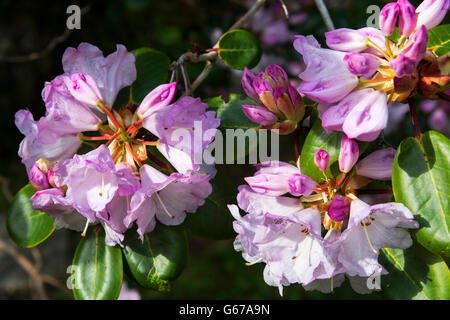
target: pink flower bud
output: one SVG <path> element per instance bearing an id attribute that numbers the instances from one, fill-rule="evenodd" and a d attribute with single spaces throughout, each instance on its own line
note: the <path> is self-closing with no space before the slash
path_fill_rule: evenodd
<path id="1" fill-rule="evenodd" d="M 29 173 L 29 181 L 33 188 L 33 189 L 37 191 L 46 189 L 50 188 L 50 187 L 47 176 L 44 172 L 42 172 L 38 165 L 39 164 L 35 164 L 30 168 Z"/>
<path id="2" fill-rule="evenodd" d="M 417 28 L 423 25 L 429 30 L 429 29 L 433 28 L 441 23 L 450 7 L 450 0 L 425 0 L 417 7 L 416 12 L 418 15 L 417 24 L 416 26 Z"/>
<path id="3" fill-rule="evenodd" d="M 265 92 L 272 92 L 272 87 L 268 81 L 264 80 L 261 74 L 259 74 L 253 78 L 253 87 L 257 95 L 261 96 L 260 95 Z"/>
<path id="4" fill-rule="evenodd" d="M 321 171 L 325 171 L 328 165 L 329 160 L 329 156 L 328 152 L 322 149 L 318 149 L 315 153 L 314 156 L 314 160 L 315 164 Z"/>
<path id="5" fill-rule="evenodd" d="M 340 51 L 353 52 L 359 52 L 365 50 L 367 47 L 367 37 L 362 34 L 356 30 L 344 28 L 340 28 L 329 32 L 325 32 L 326 42 L 329 48 Z"/>
<path id="6" fill-rule="evenodd" d="M 170 104 L 175 94 L 176 88 L 176 82 L 171 82 L 173 83 L 159 85 L 150 92 L 145 97 L 139 106 L 137 110 L 137 114 L 142 118 L 146 118 L 151 114 Z"/>
<path id="7" fill-rule="evenodd" d="M 254 192 L 270 196 L 279 196 L 288 192 L 288 186 L 287 181 L 288 177 L 286 175 L 278 174 L 259 174 L 254 176 L 244 178 L 246 182 L 247 182 Z"/>
<path id="8" fill-rule="evenodd" d="M 289 193 L 295 196 L 307 196 L 311 194 L 316 186 L 316 182 L 308 176 L 296 173 L 296 174 L 291 175 L 288 180 L 288 183 Z"/>
<path id="9" fill-rule="evenodd" d="M 375 73 L 378 68 L 380 64 L 379 60 L 371 54 L 361 53 L 347 53 L 344 57 L 343 61 L 346 65 L 349 71 L 358 76 L 369 77 Z"/>
<path id="10" fill-rule="evenodd" d="M 389 3 L 383 7 L 380 13 L 379 19 L 379 23 L 381 31 L 382 31 L 385 36 L 389 36 L 392 34 L 395 27 L 398 15 L 399 15 L 400 9 L 397 3 L 393 2 Z"/>
<path id="11" fill-rule="evenodd" d="M 417 61 L 408 57 L 404 56 L 403 54 L 399 54 L 396 58 L 389 61 L 389 64 L 391 68 L 395 71 L 396 77 L 401 78 L 408 75 L 411 75 L 414 71 L 417 65 Z"/>
<path id="12" fill-rule="evenodd" d="M 243 88 L 247 96 L 256 101 L 259 101 L 259 98 L 253 86 L 253 80 L 255 77 L 251 71 L 246 67 L 244 67 L 244 71 L 242 75 L 241 82 Z"/>
<path id="13" fill-rule="evenodd" d="M 398 0 L 397 3 L 400 9 L 399 22 L 399 34 L 405 36 L 409 36 L 414 30 L 416 26 L 417 17 L 414 6 L 408 1 L 406 0 Z"/>
<path id="14" fill-rule="evenodd" d="M 350 206 L 349 201 L 343 198 L 339 195 L 337 195 L 333 197 L 331 204 L 328 210 L 328 216 L 333 220 L 339 222 L 344 220 L 347 215 L 348 215 L 350 210 Z"/>
<path id="15" fill-rule="evenodd" d="M 248 105 L 242 105 L 242 109 L 247 118 L 256 123 L 260 124 L 264 126 L 269 125 L 271 125 L 277 122 L 277 117 L 271 112 L 265 108 L 260 106 Z"/>
<path id="16" fill-rule="evenodd" d="M 68 86 L 69 90 L 73 97 L 80 101 L 89 105 L 96 106 L 98 102 L 102 100 L 102 96 L 98 87 L 94 79 L 90 76 L 86 74 L 81 73 L 71 74 Z"/>
<path id="17" fill-rule="evenodd" d="M 374 152 L 370 154 L 366 157 L 357 163 L 356 168 L 358 176 L 359 175 L 379 180 L 390 180 L 392 173 L 392 166 L 396 151 L 395 149 L 391 148 L 386 148 Z"/>
<path id="18" fill-rule="evenodd" d="M 346 173 L 350 171 L 358 160 L 359 153 L 359 149 L 358 145 L 355 140 L 350 139 L 344 134 L 341 141 L 341 146 L 338 160 L 339 166 L 340 171 Z"/>
<path id="19" fill-rule="evenodd" d="M 275 82 L 277 86 L 283 87 L 287 85 L 288 81 L 288 78 L 286 72 L 279 66 L 275 64 L 272 64 L 265 68 L 265 73 L 272 77 Z"/>
<path id="20" fill-rule="evenodd" d="M 426 27 L 422 25 L 422 26 L 418 28 L 414 34 L 409 39 L 401 53 L 405 56 L 418 62 L 424 57 L 426 51 L 428 39 L 428 33 Z"/>

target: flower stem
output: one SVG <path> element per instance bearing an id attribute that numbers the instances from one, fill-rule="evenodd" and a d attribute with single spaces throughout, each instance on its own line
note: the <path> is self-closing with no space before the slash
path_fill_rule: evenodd
<path id="1" fill-rule="evenodd" d="M 408 100 L 411 116 L 412 123 L 414 128 L 415 137 L 420 143 L 421 141 L 421 137 L 422 135 L 420 129 L 416 108 L 415 102 L 413 98 L 409 98 Z"/>

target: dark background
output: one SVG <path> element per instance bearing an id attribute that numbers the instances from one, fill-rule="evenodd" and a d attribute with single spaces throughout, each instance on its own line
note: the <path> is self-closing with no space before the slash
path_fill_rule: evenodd
<path id="1" fill-rule="evenodd" d="M 88 42 L 99 47 L 106 55 L 114 51 L 117 43 L 124 44 L 130 51 L 142 47 L 150 47 L 164 52 L 174 61 L 183 53 L 194 48 L 209 49 L 218 38 L 212 39 L 212 34 L 225 32 L 247 9 L 245 0 L 165 0 L 57 1 L 24 1 L 0 0 L 0 166 L 1 189 L 0 238 L 7 239 L 4 223 L 8 199 L 27 183 L 26 173 L 17 154 L 19 144 L 23 137 L 14 125 L 14 115 L 19 109 L 28 108 L 36 119 L 44 115 L 45 109 L 40 94 L 44 84 L 63 72 L 61 60 L 64 51 L 68 46 L 76 47 L 81 42 Z M 143 297 L 154 299 L 212 298 L 217 299 L 279 299 L 278 289 L 266 285 L 263 280 L 261 265 L 246 267 L 242 258 L 232 247 L 232 240 L 216 241 L 191 237 L 189 262 L 181 277 L 173 283 L 172 292 L 164 293 L 142 290 Z M 79 235 L 65 230 L 55 232 L 48 240 L 33 250 L 21 249 L 21 253 L 29 257 L 37 252 L 42 256 L 43 270 L 64 283 L 67 277 L 66 268 L 70 263 Z M 0 299 L 34 297 L 26 275 L 13 260 L 0 253 Z M 361 28 L 367 24 L 366 8 L 373 3 L 382 7 L 387 1 L 343 0 L 345 1 L 327 1 L 335 27 Z M 206 98 L 233 92 L 242 93 L 238 74 L 218 65 L 196 92 L 197 96 Z M 71 4 L 76 4 L 83 8 L 89 6 L 89 11 L 81 17 L 81 30 L 73 30 L 67 38 L 53 49 L 38 59 L 21 62 L 6 62 L 16 57 L 42 51 L 51 41 L 66 31 L 66 7 Z M 288 25 L 293 34 L 313 34 L 323 43 L 324 24 L 312 1 L 285 1 L 289 9 L 293 2 L 301 6 L 297 11 L 307 13 L 307 19 L 299 25 Z M 273 45 L 263 45 L 263 52 L 281 57 L 281 64 L 299 61 L 299 56 L 290 42 Z M 285 290 L 285 297 L 291 299 L 325 297 L 315 293 L 306 295 L 301 287 L 293 285 Z M 407 135 L 413 135 L 409 125 L 399 124 L 399 130 L 389 139 L 395 144 Z M 65 299 L 72 298 L 62 290 L 47 286 L 50 297 Z M 367 298 L 353 293 L 345 286 L 337 291 L 344 298 Z M 201 70 L 202 65 L 188 65 L 192 80 Z M 426 128 L 426 115 L 421 115 L 422 129 Z M 421 1 L 410 1 L 416 6 Z"/>

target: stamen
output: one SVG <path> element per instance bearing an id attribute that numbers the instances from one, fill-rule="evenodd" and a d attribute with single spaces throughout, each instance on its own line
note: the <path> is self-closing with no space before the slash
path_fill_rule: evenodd
<path id="1" fill-rule="evenodd" d="M 372 244 L 368 233 L 366 227 L 366 223 L 363 221 L 361 221 L 362 224 L 364 229 L 365 235 L 370 247 L 371 247 L 372 251 L 376 254 L 379 254 L 380 252 L 376 250 L 375 249 Z"/>
<path id="2" fill-rule="evenodd" d="M 328 202 L 328 200 L 327 196 L 325 192 L 320 193 L 322 194 L 322 198 L 325 204 L 326 203 Z"/>
<path id="3" fill-rule="evenodd" d="M 388 60 L 392 59 L 377 45 L 369 39 L 367 39 L 367 44 L 368 46 L 373 48 L 379 52 Z"/>
<path id="4" fill-rule="evenodd" d="M 163 208 L 163 209 L 166 213 L 171 219 L 172 219 L 176 218 L 171 214 L 170 213 L 167 209 L 159 195 L 157 191 L 156 193 L 155 193 L 161 204 Z"/>
<path id="5" fill-rule="evenodd" d="M 333 277 L 331 277 L 331 284 L 330 293 L 334 293 L 333 281 Z"/>
<path id="6" fill-rule="evenodd" d="M 88 218 L 84 229 L 81 235 L 83 237 L 87 236 L 86 235 L 87 230 L 90 222 L 89 222 Z"/>
<path id="7" fill-rule="evenodd" d="M 260 258 L 252 262 L 246 262 L 245 265 L 247 266 L 251 266 L 260 262 L 264 259 Z"/>
<path id="8" fill-rule="evenodd" d="M 101 197 L 103 196 L 104 188 L 104 174 L 102 174 L 102 181 L 101 192 L 99 194 L 100 198 Z"/>
<path id="9" fill-rule="evenodd" d="M 292 257 L 292 260 L 294 260 L 298 258 L 303 252 L 306 245 L 306 242 L 309 236 L 309 234 L 306 234 L 306 235 L 304 239 L 298 254 L 296 256 Z"/>

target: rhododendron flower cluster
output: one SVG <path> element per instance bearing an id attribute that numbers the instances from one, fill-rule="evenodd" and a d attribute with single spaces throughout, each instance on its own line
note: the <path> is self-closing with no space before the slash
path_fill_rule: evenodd
<path id="1" fill-rule="evenodd" d="M 412 213 L 402 204 L 394 202 L 370 205 L 359 199 L 357 189 L 368 183 L 372 179 L 386 180 L 390 179 L 395 150 L 391 148 L 378 150 L 358 161 L 358 146 L 345 135 L 342 139 L 340 154 L 338 162 L 342 172 L 337 178 L 329 178 L 325 172 L 329 157 L 327 150 L 316 150 L 314 161 L 325 177 L 320 181 L 316 181 L 301 173 L 300 168 L 284 162 L 268 162 L 259 164 L 257 173 L 245 179 L 248 185 L 240 185 L 237 198 L 238 206 L 232 204 L 228 206 L 235 220 L 233 225 L 237 235 L 234 244 L 235 250 L 240 251 L 249 266 L 260 262 L 265 263 L 264 279 L 267 284 L 278 287 L 281 295 L 284 286 L 296 283 L 301 284 L 307 290 L 319 290 L 323 292 L 332 292 L 334 287 L 341 285 L 347 274 L 355 291 L 366 294 L 370 291 L 357 284 L 369 277 L 388 273 L 378 261 L 379 250 L 386 247 L 406 249 L 412 245 L 412 240 L 406 228 L 418 228 L 418 223 L 414 221 Z M 246 212 L 245 216 L 240 215 L 239 208 Z"/>
<path id="2" fill-rule="evenodd" d="M 42 94 L 47 114 L 36 122 L 29 110 L 21 110 L 16 113 L 16 125 L 25 136 L 20 145 L 19 154 L 28 171 L 30 183 L 37 192 L 31 198 L 33 208 L 43 211 L 55 219 L 55 228 L 64 227 L 85 232 L 89 224 L 102 224 L 106 232 L 106 242 L 110 245 L 122 242 L 124 232 L 136 222 L 141 240 L 144 234 L 152 231 L 157 220 L 166 225 L 176 225 L 183 222 L 187 212 L 195 212 L 212 190 L 209 182 L 211 169 L 201 167 L 195 161 L 196 152 L 202 152 L 214 137 L 199 142 L 199 147 L 194 149 L 194 121 L 202 123 L 202 130 L 217 129 L 220 121 L 216 119 L 214 111 L 206 111 L 207 105 L 192 97 L 185 97 L 173 103 L 176 87 L 175 83 L 164 84 L 157 87 L 148 94 L 136 109 L 132 103 L 117 110 L 112 108 L 119 90 L 132 84 L 136 80 L 135 58 L 123 45 L 117 45 L 117 51 L 105 57 L 98 48 L 87 43 L 82 43 L 76 48 L 68 48 L 63 55 L 64 74 L 45 84 Z M 83 154 L 75 154 L 83 142 L 89 145 L 93 150 Z M 163 162 L 146 149 L 155 148 L 168 160 Z M 189 139 L 182 139 L 173 133 L 178 129 L 186 130 Z M 96 131 L 101 135 L 92 135 Z"/>
<path id="3" fill-rule="evenodd" d="M 306 68 L 299 75 L 302 82 L 299 88 L 300 93 L 319 103 L 318 108 L 323 127 L 327 132 L 342 131 L 350 138 L 365 141 L 374 141 L 387 124 L 388 118 L 388 102 L 403 102 L 416 92 L 418 85 L 423 83 L 421 90 L 429 97 L 448 83 L 448 76 L 440 79 L 439 87 L 430 83 L 431 79 L 427 80 L 427 69 L 436 69 L 440 62 L 431 52 L 427 51 L 428 30 L 438 25 L 443 19 L 449 7 L 449 1 L 425 1 L 416 9 L 406 0 L 401 0 L 388 4 L 380 11 L 380 29 L 367 27 L 356 30 L 343 28 L 325 32 L 326 42 L 330 49 L 323 49 L 313 36 L 297 36 L 293 46 L 302 56 Z M 390 38 L 398 21 L 399 38 L 395 41 Z"/>

